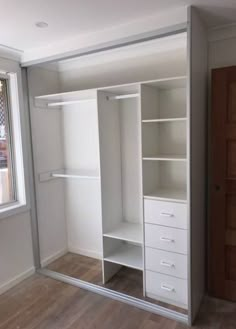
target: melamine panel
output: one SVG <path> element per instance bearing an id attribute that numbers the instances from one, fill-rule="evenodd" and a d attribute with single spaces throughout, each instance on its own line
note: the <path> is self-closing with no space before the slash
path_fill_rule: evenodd
<path id="1" fill-rule="evenodd" d="M 178 229 L 167 227 L 156 225 L 149 224 L 145 224 L 145 242 L 146 246 L 159 249 L 185 254 L 187 254 L 187 232 L 186 230 Z"/>
<path id="2" fill-rule="evenodd" d="M 187 279 L 187 256 L 185 255 L 165 251 L 146 247 L 145 252 L 145 262 L 146 270 L 154 271 L 160 273 L 169 275 L 184 279 Z"/>
<path id="3" fill-rule="evenodd" d="M 151 200 L 144 200 L 144 219 L 146 223 L 157 224 L 165 226 L 187 229 L 187 205 L 179 203 L 171 202 L 167 202 Z"/>
<path id="4" fill-rule="evenodd" d="M 149 271 L 146 271 L 146 284 L 147 296 L 169 303 L 178 305 L 186 308 L 187 300 L 187 280 L 180 279 L 162 274 Z"/>

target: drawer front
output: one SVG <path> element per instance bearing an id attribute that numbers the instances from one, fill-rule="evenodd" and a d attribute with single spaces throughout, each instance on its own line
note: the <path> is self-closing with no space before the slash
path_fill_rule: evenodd
<path id="1" fill-rule="evenodd" d="M 145 246 L 148 247 L 160 249 L 164 250 L 178 253 L 187 254 L 187 231 L 185 230 L 161 226 L 149 224 L 145 224 Z"/>
<path id="2" fill-rule="evenodd" d="M 184 280 L 165 275 L 153 272 L 146 271 L 146 292 L 149 297 L 158 299 L 158 297 L 163 301 L 169 302 L 173 301 L 175 305 L 179 305 L 183 307 L 187 305 L 187 280 Z"/>
<path id="3" fill-rule="evenodd" d="M 144 219 L 146 223 L 158 224 L 161 225 L 178 228 L 187 229 L 187 206 L 186 204 L 170 202 L 150 200 L 144 200 Z"/>
<path id="4" fill-rule="evenodd" d="M 149 270 L 169 275 L 184 279 L 187 279 L 187 256 L 185 255 L 178 254 L 161 250 L 149 248 L 145 248 L 145 260 L 146 270 Z"/>

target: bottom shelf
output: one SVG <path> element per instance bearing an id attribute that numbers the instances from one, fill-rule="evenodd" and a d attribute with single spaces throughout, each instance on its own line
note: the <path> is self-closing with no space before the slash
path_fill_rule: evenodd
<path id="1" fill-rule="evenodd" d="M 143 270 L 142 252 L 142 248 L 139 246 L 132 245 L 128 244 L 123 244 L 123 245 L 114 251 L 108 256 L 104 258 L 104 261 L 106 261 L 114 263 L 132 268 L 140 270 Z"/>
<path id="2" fill-rule="evenodd" d="M 186 202 L 187 198 L 187 194 L 185 190 L 166 188 L 165 189 L 161 188 L 153 192 L 148 194 L 145 194 L 144 197 L 146 199 L 151 199 L 166 200 L 180 202 Z"/>

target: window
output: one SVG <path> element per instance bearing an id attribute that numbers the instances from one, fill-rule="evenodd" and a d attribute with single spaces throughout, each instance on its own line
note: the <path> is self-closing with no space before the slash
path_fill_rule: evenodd
<path id="1" fill-rule="evenodd" d="M 26 142 L 24 142 L 26 137 L 25 133 L 23 92 L 20 67 L 17 64 L 13 65 L 9 64 L 7 68 L 13 67 L 13 72 L 0 71 L 0 215 L 0 219 L 28 210 L 30 206 L 28 201 L 30 196 L 26 193 L 26 184 L 28 188 L 28 182 L 26 174 L 27 170 L 26 153 Z M 2 62 L 0 58 L 0 70 Z"/>
<path id="2" fill-rule="evenodd" d="M 13 150 L 12 139 L 11 130 L 12 132 L 11 121 L 11 111 L 9 97 L 9 78 L 0 78 L 0 206 L 3 206 L 13 202 L 16 202 L 17 198 L 15 186 L 15 179 Z"/>

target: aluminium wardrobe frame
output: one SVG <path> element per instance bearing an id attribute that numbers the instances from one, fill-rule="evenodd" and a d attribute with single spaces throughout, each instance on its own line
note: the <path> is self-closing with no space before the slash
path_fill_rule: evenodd
<path id="1" fill-rule="evenodd" d="M 187 151 L 190 156 L 190 163 L 188 173 L 188 178 L 189 185 L 187 199 L 190 205 L 188 213 L 188 247 L 189 251 L 188 258 L 188 299 L 188 315 L 182 314 L 172 310 L 120 293 L 77 279 L 47 269 L 41 268 L 39 250 L 39 239 L 37 218 L 35 188 L 32 149 L 32 138 L 29 152 L 31 159 L 31 167 L 29 171 L 30 183 L 33 247 L 35 265 L 37 272 L 52 278 L 90 291 L 128 304 L 159 315 L 191 325 L 196 317 L 202 299 L 205 291 L 205 229 L 206 209 L 205 202 L 206 198 L 205 169 L 206 122 L 207 76 L 207 33 L 196 8 L 192 7 L 188 7 L 188 20 L 187 24 L 181 24 L 131 38 L 122 40 L 120 42 L 99 45 L 100 47 L 84 49 L 78 54 L 71 55 L 63 58 L 47 58 L 44 62 L 51 62 L 60 59 L 66 59 L 74 57 L 78 57 L 103 51 L 117 48 L 172 35 L 187 31 L 187 114 L 189 118 L 188 122 L 187 132 L 188 138 Z M 31 62 L 23 65 L 23 79 L 24 91 L 27 92 L 27 67 L 38 64 L 38 62 Z M 26 100 L 26 105 L 29 114 L 29 102 Z M 202 237 L 201 242 L 199 237 Z"/>

